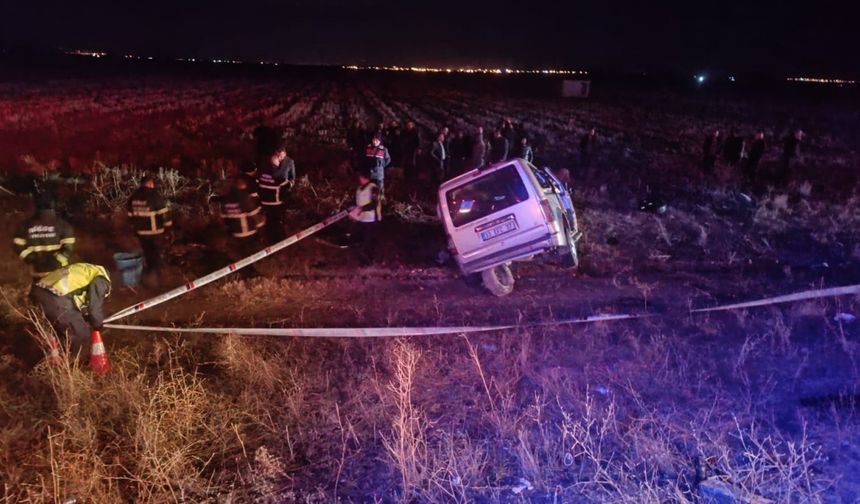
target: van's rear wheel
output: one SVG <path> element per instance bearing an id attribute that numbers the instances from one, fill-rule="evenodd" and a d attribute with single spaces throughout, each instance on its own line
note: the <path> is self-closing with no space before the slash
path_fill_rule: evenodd
<path id="1" fill-rule="evenodd" d="M 514 285 L 514 278 L 509 264 L 504 264 L 482 271 L 481 274 L 484 287 L 494 295 L 498 297 L 504 296 L 509 294 L 513 291 Z"/>
<path id="2" fill-rule="evenodd" d="M 576 232 L 571 229 L 565 220 L 564 228 L 567 236 L 567 244 L 561 251 L 563 266 L 567 268 L 576 268 L 578 265 L 578 253 L 576 247 Z"/>

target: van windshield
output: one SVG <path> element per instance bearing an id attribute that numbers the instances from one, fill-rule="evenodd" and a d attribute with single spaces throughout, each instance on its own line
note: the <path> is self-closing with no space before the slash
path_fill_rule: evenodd
<path id="1" fill-rule="evenodd" d="M 507 166 L 486 176 L 446 192 L 447 205 L 454 226 L 459 227 L 529 199 L 528 192 L 518 172 L 514 166 Z"/>

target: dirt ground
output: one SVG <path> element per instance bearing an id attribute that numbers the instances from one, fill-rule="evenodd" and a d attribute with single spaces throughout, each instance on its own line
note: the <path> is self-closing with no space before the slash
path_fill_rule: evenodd
<path id="1" fill-rule="evenodd" d="M 341 136 L 348 117 L 414 117 L 427 130 L 451 121 L 495 123 L 501 115 L 517 117 L 547 139 L 542 156 L 574 171 L 574 199 L 583 232 L 580 268 L 570 272 L 547 260 L 517 265 L 515 293 L 499 299 L 466 282 L 453 266 L 436 262 L 445 242 L 426 186 L 411 187 L 393 170 L 378 261 L 362 267 L 350 249 L 338 248 L 344 229 L 327 230 L 257 264 L 250 275 L 224 279 L 126 320 L 136 324 L 212 327 L 372 327 L 519 324 L 519 329 L 478 335 L 364 340 L 273 338 L 105 331 L 114 372 L 104 381 L 73 365 L 46 367 L 32 321 L 22 319 L 29 277 L 10 249 L 2 251 L 0 282 L 3 287 L 0 434 L 4 502 L 236 502 L 860 502 L 860 431 L 857 414 L 860 323 L 838 314 L 858 315 L 860 298 L 854 296 L 706 315 L 690 314 L 691 309 L 823 287 L 860 283 L 860 254 L 856 140 L 857 112 L 831 102 L 752 101 L 620 92 L 586 103 L 480 94 L 449 88 L 414 95 L 366 83 L 280 84 L 265 82 L 237 90 L 227 82 L 156 82 L 136 95 L 119 93 L 126 84 L 104 83 L 97 113 L 77 103 L 93 83 L 77 81 L 33 88 L 28 100 L 59 102 L 66 114 L 18 121 L 18 132 L 53 126 L 50 145 L 77 145 L 77 171 L 66 155 L 39 151 L 39 143 L 0 142 L 9 167 L 3 185 L 16 191 L 29 186 L 37 166 L 50 171 L 65 197 L 62 210 L 77 228 L 79 259 L 109 265 L 114 252 L 135 247 L 110 186 L 129 186 L 133 168 L 119 173 L 95 158 L 129 164 L 168 163 L 188 144 L 210 144 L 210 158 L 176 162 L 176 232 L 168 270 L 157 287 L 115 288 L 107 303 L 109 313 L 193 279 L 230 262 L 229 242 L 214 215 L 220 165 L 226 172 L 251 143 L 243 134 L 263 108 L 294 135 L 291 150 L 304 177 L 291 196 L 287 230 L 297 231 L 345 206 L 350 188 Z M 749 186 L 725 164 L 709 179 L 698 172 L 699 135 L 714 124 L 767 127 L 771 145 L 765 166 L 776 164 L 777 137 L 789 124 L 811 130 L 806 155 L 788 186 Z M 163 124 L 193 124 L 186 141 L 151 140 L 145 160 L 125 144 L 135 130 L 107 117 L 128 117 L 157 105 L 179 112 L 165 120 L 162 108 L 134 126 L 155 137 Z M 605 139 L 593 169 L 576 167 L 576 139 L 587 124 L 597 124 Z M 27 196 L 3 194 L 0 239 L 11 243 L 12 231 L 30 212 Z M 608 313 L 647 314 L 635 321 L 533 326 L 550 321 Z M 664 214 L 639 211 L 639 200 L 657 196 L 669 206 Z M 24 85 L 6 85 L 3 105 L 8 113 Z M 270 97 L 274 85 L 295 93 L 282 104 Z M 83 114 L 80 136 L 61 121 L 78 121 Z"/>

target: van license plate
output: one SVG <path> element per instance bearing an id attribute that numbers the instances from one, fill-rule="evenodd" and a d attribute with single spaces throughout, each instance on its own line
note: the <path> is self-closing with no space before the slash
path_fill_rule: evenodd
<path id="1" fill-rule="evenodd" d="M 481 241 L 486 241 L 494 238 L 503 234 L 513 231 L 517 229 L 517 225 L 515 220 L 509 220 L 498 225 L 480 233 Z"/>

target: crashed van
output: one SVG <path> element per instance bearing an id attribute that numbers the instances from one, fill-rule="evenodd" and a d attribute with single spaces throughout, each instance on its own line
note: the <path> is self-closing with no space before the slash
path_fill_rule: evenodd
<path id="1" fill-rule="evenodd" d="M 511 262 L 530 260 L 541 254 L 556 255 L 566 267 L 578 266 L 577 242 L 581 235 L 570 196 L 564 184 L 547 168 L 539 168 L 522 159 L 513 159 L 472 170 L 445 182 L 440 186 L 438 196 L 438 213 L 446 232 L 449 250 L 465 277 L 476 279 L 479 275 L 484 286 L 496 296 L 504 296 L 513 291 L 514 279 L 511 269 Z"/>

